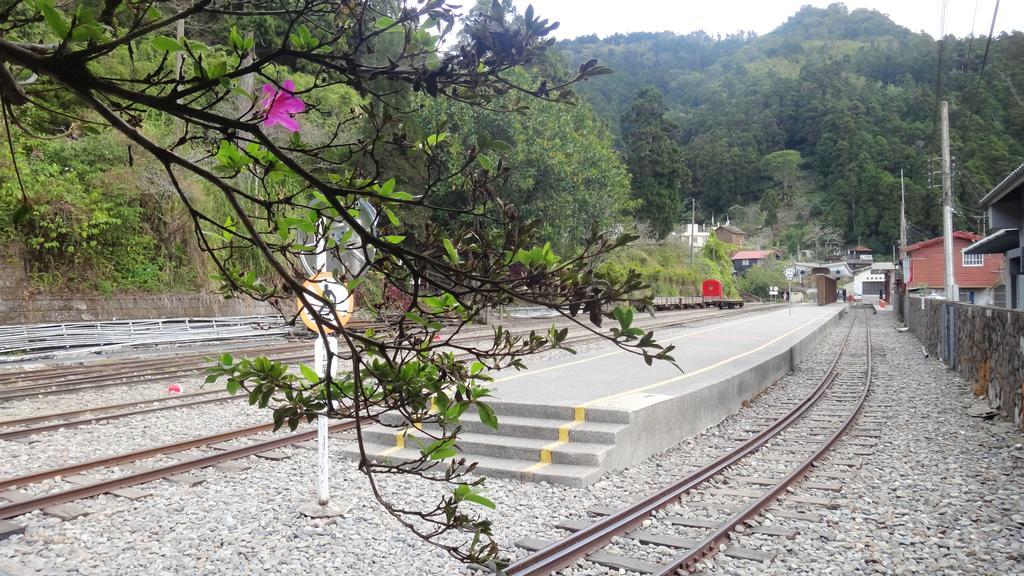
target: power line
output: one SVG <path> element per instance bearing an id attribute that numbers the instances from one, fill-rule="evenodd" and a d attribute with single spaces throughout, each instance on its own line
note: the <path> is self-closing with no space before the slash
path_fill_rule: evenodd
<path id="1" fill-rule="evenodd" d="M 966 60 L 965 61 L 964 72 L 970 65 L 974 36 L 977 13 L 979 2 L 979 0 L 976 0 L 973 14 L 972 19 L 972 25 L 969 39 L 969 43 Z"/>
<path id="2" fill-rule="evenodd" d="M 980 69 L 978 78 L 981 79 L 987 62 L 993 34 L 1000 1 L 996 0 L 995 6 L 988 36 L 982 64 Z"/>

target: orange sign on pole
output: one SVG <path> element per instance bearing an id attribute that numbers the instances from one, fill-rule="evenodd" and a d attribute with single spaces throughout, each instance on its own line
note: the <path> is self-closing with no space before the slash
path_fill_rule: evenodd
<path id="1" fill-rule="evenodd" d="M 354 309 L 354 297 L 348 291 L 344 284 L 335 280 L 332 274 L 328 272 L 322 272 L 303 283 L 306 289 L 334 303 L 333 307 L 316 300 L 311 300 L 310 304 L 316 309 L 312 312 L 304 306 L 301 299 L 297 299 L 297 307 L 300 318 L 307 328 L 314 332 L 318 332 L 317 319 L 325 322 L 334 323 L 335 319 L 334 314 L 337 313 L 337 320 L 342 327 L 347 324 L 350 319 Z M 334 329 L 324 326 L 325 333 L 333 333 Z"/>

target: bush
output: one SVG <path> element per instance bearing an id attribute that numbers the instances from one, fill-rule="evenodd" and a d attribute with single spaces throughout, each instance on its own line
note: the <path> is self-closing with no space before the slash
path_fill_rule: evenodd
<path id="1" fill-rule="evenodd" d="M 19 167 L 28 198 L 26 206 L 10 159 L 0 162 L 0 220 L 3 242 L 21 244 L 31 277 L 40 288 L 109 293 L 116 290 L 158 291 L 179 287 L 193 287 L 196 277 L 194 263 L 187 261 L 189 251 L 184 244 L 185 233 L 178 231 L 171 237 L 156 234 L 154 228 L 168 232 L 167 220 L 175 213 L 160 199 L 148 198 L 139 179 L 140 167 L 128 171 L 121 167 L 128 165 L 128 145 L 123 138 L 110 132 L 71 139 L 16 141 Z"/>
<path id="2" fill-rule="evenodd" d="M 742 292 L 750 293 L 762 298 L 769 298 L 769 286 L 776 286 L 783 290 L 788 283 L 778 263 L 772 262 L 754 266 L 750 268 L 740 277 L 738 282 L 739 288 Z"/>

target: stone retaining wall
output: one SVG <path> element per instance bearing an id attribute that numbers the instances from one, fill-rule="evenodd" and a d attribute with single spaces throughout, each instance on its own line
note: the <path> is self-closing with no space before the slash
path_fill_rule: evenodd
<path id="1" fill-rule="evenodd" d="M 976 395 L 985 395 L 992 407 L 1024 429 L 1024 324 L 1024 311 L 956 303 L 948 303 L 944 300 L 908 297 L 905 303 L 906 324 L 930 354 L 937 356 L 967 379 Z M 951 332 L 952 340 L 947 340 L 947 332 Z"/>
<path id="2" fill-rule="evenodd" d="M 224 316 L 273 315 L 278 314 L 271 306 L 246 300 L 235 299 L 227 300 L 216 294 L 200 293 L 181 294 L 156 294 L 118 295 L 107 298 L 102 296 L 46 296 L 34 295 L 18 299 L 0 298 L 0 325 L 50 323 L 109 320 L 134 319 L 220 317 Z"/>
<path id="3" fill-rule="evenodd" d="M 241 316 L 262 314 L 273 315 L 278 313 L 269 305 L 248 300 L 236 299 L 226 300 L 217 294 L 207 293 L 145 294 L 119 295 L 107 297 L 99 295 L 76 295 L 33 293 L 28 290 L 23 268 L 20 264 L 0 263 L 0 325 L 73 322 L 84 321 L 197 317 Z"/>

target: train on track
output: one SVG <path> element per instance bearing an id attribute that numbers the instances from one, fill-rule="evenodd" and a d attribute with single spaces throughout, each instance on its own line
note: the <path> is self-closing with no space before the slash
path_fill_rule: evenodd
<path id="1" fill-rule="evenodd" d="M 726 298 L 722 282 L 716 279 L 708 279 L 703 281 L 701 288 L 701 296 L 661 296 L 653 298 L 653 306 L 655 310 L 687 309 L 698 308 L 711 308 L 716 307 L 720 309 L 742 308 L 745 302 L 741 299 Z"/>

